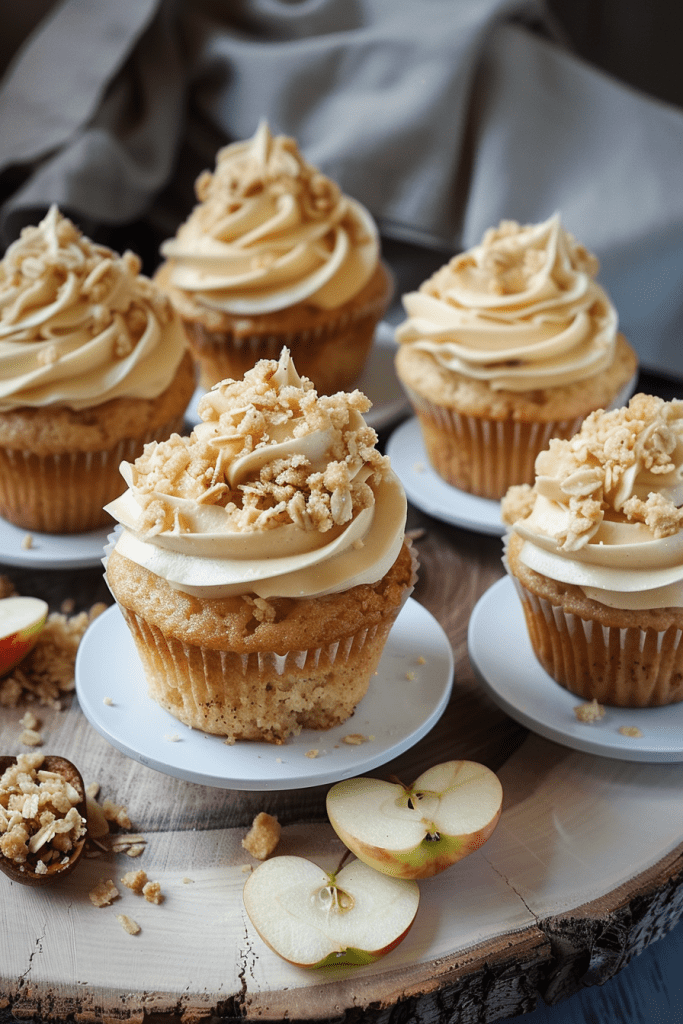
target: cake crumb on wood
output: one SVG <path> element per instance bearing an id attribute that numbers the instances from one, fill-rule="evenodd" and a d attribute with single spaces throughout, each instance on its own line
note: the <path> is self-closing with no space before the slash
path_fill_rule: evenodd
<path id="1" fill-rule="evenodd" d="M 140 933 L 141 929 L 140 925 L 128 915 L 124 914 L 117 914 L 116 917 L 122 927 L 128 934 L 133 935 Z"/>
<path id="2" fill-rule="evenodd" d="M 100 907 L 110 905 L 120 894 L 112 879 L 102 879 L 89 893 L 89 898 L 95 907 Z"/>
<path id="3" fill-rule="evenodd" d="M 242 847 L 259 860 L 265 860 L 275 849 L 280 839 L 281 827 L 277 817 L 271 815 L 266 812 L 260 812 L 254 819 L 250 830 L 242 840 Z"/>

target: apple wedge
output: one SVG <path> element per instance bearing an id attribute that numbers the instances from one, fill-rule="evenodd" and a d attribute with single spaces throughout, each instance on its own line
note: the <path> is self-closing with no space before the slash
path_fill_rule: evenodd
<path id="1" fill-rule="evenodd" d="M 34 645 L 47 619 L 48 607 L 46 602 L 38 598 L 27 596 L 11 596 L 0 600 L 0 677 L 6 674 L 28 654 Z"/>
<path id="2" fill-rule="evenodd" d="M 263 940 L 276 954 L 296 966 L 314 968 L 332 965 L 364 965 L 374 962 L 397 946 L 408 932 L 417 912 L 419 901 L 418 883 L 388 877 L 373 870 L 361 861 L 354 860 L 337 872 L 327 872 L 309 860 L 295 856 L 284 855 L 262 862 L 248 878 L 243 893 L 245 907 L 252 924 Z"/>
<path id="3" fill-rule="evenodd" d="M 493 832 L 501 813 L 502 787 L 496 775 L 484 765 L 469 761 L 449 761 L 432 767 L 421 775 L 412 786 L 366 777 L 353 778 L 336 783 L 327 793 L 327 812 L 330 822 L 342 841 L 359 859 L 381 872 L 405 879 L 425 878 L 433 876 L 482 846 Z"/>

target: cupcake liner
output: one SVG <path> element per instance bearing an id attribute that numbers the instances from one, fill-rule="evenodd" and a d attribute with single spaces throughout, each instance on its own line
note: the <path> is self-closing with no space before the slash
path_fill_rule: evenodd
<path id="1" fill-rule="evenodd" d="M 281 743 L 304 728 L 328 729 L 346 720 L 367 691 L 371 677 L 378 663 L 395 615 L 388 616 L 376 625 L 320 647 L 286 652 L 262 651 L 247 654 L 188 644 L 163 632 L 136 613 L 120 607 L 139 653 L 146 678 L 150 697 L 185 724 L 203 731 L 226 736 L 228 740 L 249 739 Z"/>
<path id="2" fill-rule="evenodd" d="M 683 701 L 683 631 L 674 625 L 662 630 L 607 626 L 565 611 L 559 606 L 529 591 L 514 574 L 510 573 L 521 601 L 532 647 L 540 664 L 557 683 L 584 700 L 596 700 L 602 704 L 621 707 L 654 707 Z"/>
<path id="3" fill-rule="evenodd" d="M 392 291 L 388 289 L 361 305 L 344 308 L 337 314 L 330 310 L 330 318 L 306 329 L 276 331 L 270 330 L 247 333 L 237 318 L 235 331 L 212 329 L 197 318 L 181 315 L 198 369 L 200 386 L 206 390 L 225 379 L 239 379 L 261 359 L 278 359 L 284 346 L 289 348 L 298 372 L 312 380 L 319 394 L 327 394 L 350 389 L 361 374 L 370 352 L 376 327 L 385 312 Z"/>
<path id="4" fill-rule="evenodd" d="M 0 515 L 9 522 L 24 529 L 54 534 L 69 534 L 89 531 L 111 523 L 111 518 L 102 507 L 123 492 L 126 486 L 119 472 L 120 461 L 134 461 L 141 453 L 146 443 L 167 438 L 173 431 L 182 431 L 184 420 L 181 416 L 139 438 L 125 438 L 109 449 L 90 452 L 71 452 L 42 455 L 26 450 L 0 448 Z"/>
<path id="5" fill-rule="evenodd" d="M 408 397 L 419 419 L 426 451 L 433 468 L 446 482 L 466 492 L 490 499 L 500 500 L 512 484 L 533 483 L 535 461 L 538 453 L 547 448 L 552 437 L 570 438 L 580 428 L 583 417 L 542 422 L 503 420 L 462 414 L 452 409 L 430 402 L 404 383 Z"/>

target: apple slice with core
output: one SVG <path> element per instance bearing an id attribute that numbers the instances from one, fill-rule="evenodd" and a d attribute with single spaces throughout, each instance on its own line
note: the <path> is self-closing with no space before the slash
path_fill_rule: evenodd
<path id="1" fill-rule="evenodd" d="M 48 612 L 48 606 L 46 602 L 38 598 L 27 596 L 11 596 L 0 600 L 0 676 L 5 675 L 30 652 L 45 624 Z"/>
<path id="2" fill-rule="evenodd" d="M 330 822 L 342 841 L 360 860 L 383 873 L 406 879 L 431 877 L 482 846 L 493 832 L 501 813 L 502 787 L 496 775 L 484 765 L 469 761 L 449 761 L 435 766 L 424 772 L 410 788 L 400 783 L 365 777 L 352 778 L 335 784 L 327 793 L 327 812 Z"/>
<path id="3" fill-rule="evenodd" d="M 254 927 L 266 944 L 277 954 L 294 965 L 309 968 L 337 965 L 364 965 L 374 962 L 397 946 L 408 932 L 417 912 L 419 901 L 418 883 L 388 877 L 373 870 L 361 861 L 355 860 L 335 872 L 328 872 L 305 858 L 283 855 L 262 862 L 248 878 L 243 893 L 245 908 Z"/>

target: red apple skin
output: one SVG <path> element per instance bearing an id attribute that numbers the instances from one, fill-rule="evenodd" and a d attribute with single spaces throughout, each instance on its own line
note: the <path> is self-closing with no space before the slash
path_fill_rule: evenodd
<path id="1" fill-rule="evenodd" d="M 17 632 L 0 639 L 0 678 L 8 673 L 27 656 L 35 644 L 39 631 L 38 629 L 34 635 L 23 639 Z"/>

